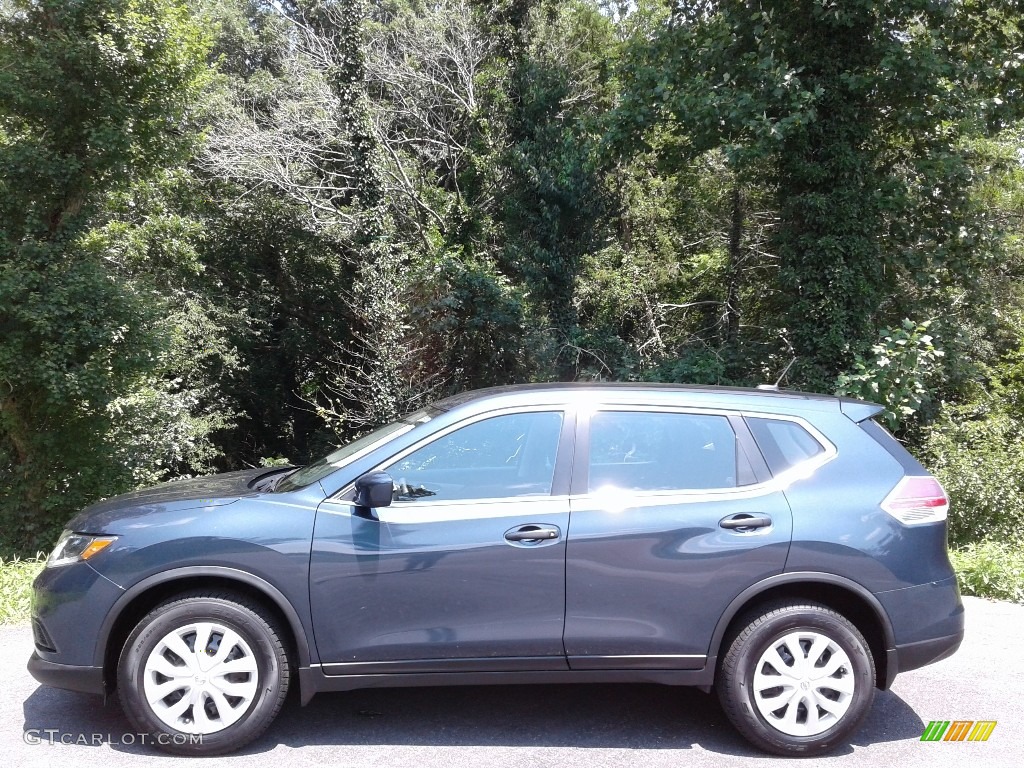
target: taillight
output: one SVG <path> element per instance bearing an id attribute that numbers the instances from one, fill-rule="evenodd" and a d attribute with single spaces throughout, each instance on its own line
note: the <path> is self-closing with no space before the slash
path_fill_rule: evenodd
<path id="1" fill-rule="evenodd" d="M 881 505 L 884 510 L 903 524 L 910 525 L 938 522 L 946 519 L 949 506 L 948 498 L 939 482 L 931 476 L 909 476 L 903 478 L 887 496 Z"/>

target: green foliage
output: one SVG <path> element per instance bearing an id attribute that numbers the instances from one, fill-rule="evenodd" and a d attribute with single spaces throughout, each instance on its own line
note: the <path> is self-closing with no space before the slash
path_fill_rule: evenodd
<path id="1" fill-rule="evenodd" d="M 0 328 L 0 494 L 0 520 L 10 542 L 22 546 L 45 545 L 70 513 L 92 498 L 130 487 L 132 473 L 106 450 L 116 425 L 112 407 L 120 397 L 130 397 L 140 380 L 152 375 L 167 335 L 161 331 L 161 307 L 143 284 L 116 268 L 116 259 L 90 237 L 109 195 L 119 195 L 160 168 L 186 158 L 194 137 L 187 129 L 188 109 L 204 82 L 205 37 L 184 3 L 170 0 L 83 0 L 74 3 L 15 1 L 0 13 Z"/>
<path id="2" fill-rule="evenodd" d="M 1010 412 L 997 400 L 989 400 L 946 408 L 941 419 L 928 429 L 923 446 L 923 460 L 942 483 L 951 499 L 949 518 L 950 542 L 958 545 L 990 539 L 1018 546 L 1023 546 L 1022 525 L 1024 518 L 1024 428 L 1020 417 Z"/>
<path id="3" fill-rule="evenodd" d="M 935 346 L 933 337 L 928 333 L 930 322 L 918 323 L 906 318 L 900 327 L 884 329 L 879 333 L 879 341 L 872 347 L 868 358 L 856 355 L 852 372 L 840 375 L 837 381 L 837 394 L 859 398 L 885 405 L 882 418 L 891 430 L 902 430 L 908 420 L 914 419 L 928 403 L 933 380 L 944 352 Z"/>
<path id="4" fill-rule="evenodd" d="M 523 381 L 529 372 L 528 329 L 524 316 L 524 298 L 492 264 L 454 252 L 424 261 L 412 268 L 409 304 L 422 359 L 434 361 L 432 374 L 439 379 L 437 383 L 441 391 L 455 392 L 492 385 Z"/>
<path id="5" fill-rule="evenodd" d="M 6 560 L 0 557 L 0 624 L 17 623 L 27 621 L 30 615 L 31 605 L 31 588 L 33 580 L 43 567 L 45 556 L 41 553 L 34 558 L 22 559 L 16 557 Z"/>
<path id="6" fill-rule="evenodd" d="M 969 194 L 973 178 L 963 137 L 997 131 L 1012 113 L 1003 96 L 1020 88 L 1022 69 L 1018 58 L 994 53 L 1020 50 L 1024 36 L 1017 3 L 974 4 L 860 0 L 838 4 L 815 0 L 762 2 L 754 9 L 743 0 L 678 1 L 667 21 L 653 13 L 645 34 L 636 36 L 622 72 L 624 89 L 614 130 L 618 147 L 653 147 L 651 128 L 665 128 L 677 135 L 675 162 L 720 147 L 742 184 L 767 181 L 774 191 L 778 222 L 769 236 L 768 250 L 777 261 L 775 303 L 770 311 L 799 358 L 792 377 L 805 386 L 824 389 L 871 344 L 873 329 L 904 317 L 934 313 L 947 302 L 941 287 L 972 283 L 979 267 L 992 255 L 992 228 Z"/>
<path id="7" fill-rule="evenodd" d="M 291 466 L 291 462 L 285 457 L 261 457 L 259 461 L 259 467 L 274 468 Z"/>
<path id="8" fill-rule="evenodd" d="M 5 307 L 4 326 L 8 331 L 0 343 L 0 373 L 7 391 L 0 393 L 0 491 L 3 525 L 9 530 L 19 532 L 21 546 L 44 546 L 73 510 L 112 489 L 125 490 L 130 486 L 121 469 L 105 451 L 104 438 L 112 426 L 106 408 L 117 397 L 112 393 L 130 390 L 138 371 L 148 364 L 156 340 L 149 329 L 156 318 L 137 297 L 126 293 L 93 262 L 56 263 L 57 248 L 44 248 L 45 260 L 4 264 L 0 277 L 0 306 Z"/>
<path id="9" fill-rule="evenodd" d="M 93 499 L 169 477 L 314 457 L 337 442 L 431 398 L 473 387 L 532 380 L 615 379 L 750 385 L 767 381 L 844 392 L 883 403 L 888 425 L 921 444 L 954 495 L 953 539 L 1011 534 L 1020 512 L 1018 422 L 1024 421 L 1024 281 L 1024 59 L 1020 1 L 827 0 L 639 0 L 280 0 L 8 0 L 0 4 L 0 518 L 8 543 L 33 552 L 78 508 Z"/>
<path id="10" fill-rule="evenodd" d="M 60 235 L 70 240 L 83 218 L 101 202 L 101 192 L 132 181 L 141 169 L 155 168 L 183 157 L 188 145 L 178 127 L 184 123 L 188 106 L 201 88 L 206 40 L 184 3 L 173 0 L 79 0 L 75 2 L 14 0 L 0 21 L 0 133 L 3 137 L 0 173 L 4 185 L 0 205 L 8 247 L 19 241 L 18 234 L 48 240 Z"/>
<path id="11" fill-rule="evenodd" d="M 950 555 L 963 594 L 994 599 L 1024 602 L 1024 555 L 1018 546 L 999 541 L 985 540 L 951 551 Z"/>
<path id="12" fill-rule="evenodd" d="M 552 349 L 557 357 L 569 350 L 571 357 L 552 362 L 552 374 L 566 376 L 574 374 L 572 346 L 560 342 L 574 338 L 579 324 L 572 295 L 585 257 L 599 247 L 606 202 L 597 150 L 596 115 L 611 103 L 603 59 L 614 42 L 609 22 L 586 3 L 539 4 L 523 21 L 524 45 L 509 63 L 510 99 L 506 104 L 507 149 L 493 158 L 507 173 L 502 205 L 497 216 L 504 233 L 504 245 L 497 260 L 503 271 L 516 282 L 530 286 L 526 296 L 536 324 L 546 326 L 558 340 Z"/>
<path id="13" fill-rule="evenodd" d="M 804 68 L 786 59 L 781 44 L 787 36 L 789 19 L 770 2 L 752 13 L 748 5 L 737 2 L 679 2 L 667 19 L 665 7 L 645 8 L 642 29 L 648 33 L 634 35 L 633 46 L 622 67 L 623 98 L 618 110 L 621 120 L 615 140 L 628 144 L 638 140 L 625 127 L 654 125 L 669 118 L 685 121 L 678 125 L 686 153 L 695 155 L 724 145 L 732 163 L 746 164 L 777 148 L 792 131 L 813 121 L 816 116 L 815 100 L 823 94 L 820 86 L 805 82 L 801 76 Z"/>
<path id="14" fill-rule="evenodd" d="M 406 312 L 405 291 L 402 281 L 405 271 L 405 255 L 402 249 L 382 239 L 369 245 L 352 290 L 354 298 L 350 305 L 353 320 L 357 327 L 349 348 L 338 348 L 325 354 L 323 383 L 318 391 L 307 391 L 319 414 L 339 436 L 356 433 L 390 422 L 403 414 L 422 392 L 421 372 L 417 364 L 416 348 L 412 346 Z"/>

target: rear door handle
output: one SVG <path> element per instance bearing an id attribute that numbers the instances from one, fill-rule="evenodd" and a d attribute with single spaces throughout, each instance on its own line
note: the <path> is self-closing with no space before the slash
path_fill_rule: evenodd
<path id="1" fill-rule="evenodd" d="M 560 531 L 557 527 L 549 525 L 536 525 L 531 524 L 514 527 L 504 534 L 504 537 L 507 541 L 517 543 L 524 542 L 528 543 L 546 541 L 557 539 L 560 535 Z"/>
<path id="2" fill-rule="evenodd" d="M 770 516 L 747 513 L 738 513 L 722 519 L 719 524 L 722 528 L 735 530 L 754 529 L 770 526 L 772 523 Z"/>

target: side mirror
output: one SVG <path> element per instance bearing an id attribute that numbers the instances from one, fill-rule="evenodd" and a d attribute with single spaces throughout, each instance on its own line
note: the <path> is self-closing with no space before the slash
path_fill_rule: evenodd
<path id="1" fill-rule="evenodd" d="M 380 471 L 365 474 L 356 479 L 354 484 L 355 492 L 354 504 L 361 507 L 376 508 L 390 506 L 392 502 L 394 485 L 392 478 L 388 473 Z"/>

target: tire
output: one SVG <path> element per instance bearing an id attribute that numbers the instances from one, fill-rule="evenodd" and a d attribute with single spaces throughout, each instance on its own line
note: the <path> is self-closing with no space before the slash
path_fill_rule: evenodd
<path id="1" fill-rule="evenodd" d="M 290 669 L 280 630 L 261 604 L 233 593 L 194 592 L 180 595 L 157 606 L 141 620 L 127 640 L 120 657 L 117 676 L 120 701 L 127 717 L 141 735 L 139 740 L 171 753 L 191 755 L 215 755 L 237 750 L 262 734 L 279 712 L 289 688 Z"/>
<path id="2" fill-rule="evenodd" d="M 716 687 L 721 704 L 730 721 L 747 740 L 764 751 L 783 756 L 816 756 L 840 746 L 860 725 L 872 705 L 875 687 L 875 668 L 869 646 L 857 628 L 840 614 L 820 604 L 787 601 L 766 605 L 743 621 L 720 665 Z"/>

